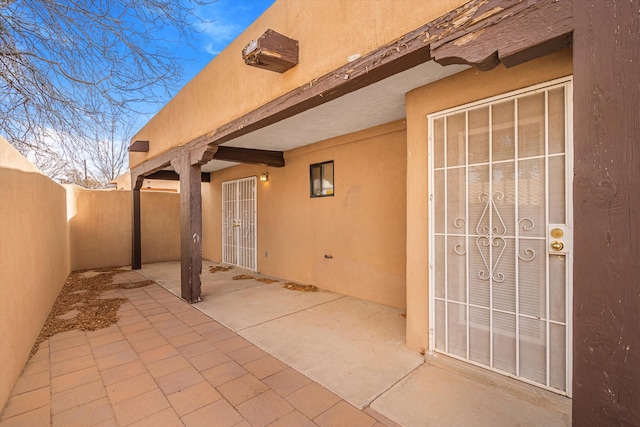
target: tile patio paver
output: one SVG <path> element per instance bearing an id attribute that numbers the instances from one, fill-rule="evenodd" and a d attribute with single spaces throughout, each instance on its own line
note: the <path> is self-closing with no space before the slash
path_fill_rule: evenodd
<path id="1" fill-rule="evenodd" d="M 184 425 L 178 416 L 173 409 L 169 408 L 145 418 L 130 425 L 130 427 L 183 427 Z"/>
<path id="2" fill-rule="evenodd" d="M 52 351 L 50 355 L 50 363 L 57 363 L 61 362 L 81 356 L 87 355 L 91 354 L 92 351 L 89 344 L 83 344 L 69 348 L 56 351 Z"/>
<path id="3" fill-rule="evenodd" d="M 146 373 L 147 369 L 143 363 L 139 360 L 136 360 L 105 370 L 101 372 L 102 379 L 105 386 L 139 375 Z"/>
<path id="4" fill-rule="evenodd" d="M 100 380 L 100 372 L 96 366 L 90 366 L 87 368 L 81 369 L 81 370 L 62 375 L 51 379 L 51 393 L 57 393 L 96 381 Z"/>
<path id="5" fill-rule="evenodd" d="M 237 406 L 237 409 L 252 426 L 266 426 L 275 421 L 283 417 L 294 410 L 294 407 L 281 397 L 271 390 L 269 390 Z"/>
<path id="6" fill-rule="evenodd" d="M 99 346 L 116 342 L 121 341 L 125 339 L 125 337 L 120 330 L 118 330 L 111 333 L 104 335 L 100 335 L 90 338 L 89 341 L 94 348 Z"/>
<path id="7" fill-rule="evenodd" d="M 248 363 L 244 365 L 245 368 L 259 378 L 262 379 L 274 374 L 289 367 L 279 360 L 268 354 L 267 356 L 257 360 Z"/>
<path id="8" fill-rule="evenodd" d="M 223 399 L 220 399 L 202 408 L 188 414 L 181 418 L 186 427 L 228 427 L 233 426 L 243 421 L 243 418 L 236 409 Z"/>
<path id="9" fill-rule="evenodd" d="M 158 285 L 120 292 L 130 301 L 120 306 L 118 323 L 104 329 L 93 331 L 69 331 L 54 336 L 42 343 L 38 352 L 30 360 L 0 416 L 0 427 L 32 425 L 75 426 L 149 426 L 153 427 L 194 426 L 309 426 L 319 423 L 326 425 L 344 420 L 355 425 L 371 425 L 382 420 L 357 409 L 300 373 L 202 313 Z"/>
<path id="10" fill-rule="evenodd" d="M 230 361 L 205 371 L 202 374 L 211 384 L 217 387 L 248 373 L 248 372 L 234 361 Z"/>
<path id="11" fill-rule="evenodd" d="M 216 344 L 225 340 L 236 337 L 236 333 L 229 329 L 222 327 L 224 328 L 217 329 L 206 333 L 202 333 L 204 338 L 211 343 Z"/>
<path id="12" fill-rule="evenodd" d="M 17 395 L 12 396 L 3 410 L 2 417 L 7 418 L 27 413 L 35 409 L 50 405 L 50 387 L 43 387 L 43 388 Z"/>
<path id="13" fill-rule="evenodd" d="M 96 425 L 92 427 L 119 427 L 115 418 L 111 418 Z"/>
<path id="14" fill-rule="evenodd" d="M 189 367 L 190 365 L 188 361 L 184 357 L 180 355 L 176 355 L 169 358 L 157 361 L 146 365 L 147 369 L 155 379 L 166 375 Z"/>
<path id="15" fill-rule="evenodd" d="M 137 352 L 141 352 L 163 346 L 169 343 L 165 338 L 158 334 L 157 336 L 150 337 L 150 338 L 138 341 L 130 341 L 131 345 Z"/>
<path id="16" fill-rule="evenodd" d="M 248 374 L 224 384 L 218 387 L 219 392 L 223 395 L 226 400 L 233 405 L 237 405 L 246 401 L 268 390 L 270 388 L 254 376 L 250 374 Z"/>
<path id="17" fill-rule="evenodd" d="M 93 354 L 96 359 L 102 358 L 113 354 L 128 350 L 132 348 L 128 341 L 124 339 L 123 340 L 101 345 L 93 348 Z"/>
<path id="18" fill-rule="evenodd" d="M 93 331 L 89 331 L 85 333 L 85 339 L 93 339 L 100 336 L 112 334 L 112 333 L 121 331 L 120 326 L 122 325 L 114 324 L 110 326 L 102 329 L 98 329 Z M 123 304 L 119 313 L 122 312 L 124 317 L 125 309 L 125 304 Z"/>
<path id="19" fill-rule="evenodd" d="M 169 394 L 168 398 L 172 406 L 178 415 L 182 416 L 206 406 L 222 398 L 222 395 L 212 386 L 208 382 L 204 381 L 170 395 Z"/>
<path id="20" fill-rule="evenodd" d="M 37 361 L 32 358 L 29 362 L 22 375 L 31 375 L 50 371 L 50 363 L 48 357 L 48 351 L 46 360 L 37 360 Z M 39 353 L 43 350 L 41 349 Z"/>
<path id="21" fill-rule="evenodd" d="M 364 410 L 365 414 L 366 413 L 377 420 L 378 421 L 377 425 L 385 425 L 389 427 L 401 427 L 400 425 L 394 422 L 383 415 L 379 413 L 370 407 L 369 407 Z"/>
<path id="22" fill-rule="evenodd" d="M 15 385 L 14 390 L 14 394 L 21 394 L 30 391 L 36 390 L 51 385 L 51 380 L 50 375 L 48 371 L 39 372 L 30 374 L 23 374 Z"/>
<path id="23" fill-rule="evenodd" d="M 180 347 L 200 341 L 202 341 L 202 337 L 198 333 L 194 332 L 189 332 L 187 333 L 168 338 L 169 342 L 176 347 Z"/>
<path id="24" fill-rule="evenodd" d="M 151 329 L 153 329 L 152 325 L 148 322 L 146 321 L 142 321 L 140 322 L 124 326 L 122 326 L 121 331 L 126 335 L 130 342 L 131 342 L 131 338 L 130 334 L 144 330 Z"/>
<path id="25" fill-rule="evenodd" d="M 68 348 L 76 347 L 83 344 L 88 344 L 89 340 L 86 335 L 76 336 L 65 340 L 53 341 L 49 341 L 49 351 L 55 351 L 64 350 Z"/>
<path id="26" fill-rule="evenodd" d="M 157 388 L 157 385 L 153 378 L 150 374 L 146 373 L 106 386 L 106 391 L 108 395 L 109 399 L 112 404 L 116 404 L 120 402 L 139 395 Z"/>
<path id="27" fill-rule="evenodd" d="M 315 382 L 312 382 L 285 398 L 306 416 L 312 419 L 319 415 L 341 400 L 338 396 L 328 390 Z"/>
<path id="28" fill-rule="evenodd" d="M 102 398 L 79 406 L 76 406 L 58 414 L 54 414 L 52 418 L 52 425 L 62 427 L 79 426 L 89 426 L 109 420 L 114 417 L 112 408 L 107 398 Z"/>
<path id="29" fill-rule="evenodd" d="M 208 369 L 219 365 L 227 362 L 231 360 L 226 354 L 218 350 L 213 350 L 213 351 L 201 354 L 193 357 L 189 359 L 190 363 L 198 370 L 202 372 Z"/>
<path id="30" fill-rule="evenodd" d="M 188 359 L 191 359 L 205 353 L 211 352 L 216 350 L 216 347 L 208 342 L 203 340 L 195 342 L 179 347 L 178 349 L 182 355 Z"/>
<path id="31" fill-rule="evenodd" d="M 166 321 L 168 322 L 157 323 L 153 325 L 161 334 L 163 336 L 168 339 L 177 336 L 191 332 L 190 328 L 181 322 L 177 320 Z"/>
<path id="32" fill-rule="evenodd" d="M 249 363 L 262 358 L 269 354 L 255 346 L 248 346 L 228 353 L 228 355 L 238 363 L 242 365 Z"/>
<path id="33" fill-rule="evenodd" d="M 213 321 L 210 319 L 209 321 L 195 326 L 193 326 L 193 330 L 197 333 L 202 334 L 214 331 L 223 328 L 225 328 L 217 322 Z"/>
<path id="34" fill-rule="evenodd" d="M 44 407 L 37 408 L 28 412 L 11 417 L 3 417 L 0 421 L 0 425 L 3 427 L 13 427 L 36 426 L 46 426 L 50 422 L 51 414 L 50 408 L 47 406 L 42 406 Z"/>
<path id="35" fill-rule="evenodd" d="M 317 425 L 298 411 L 293 411 L 273 423 L 270 424 L 269 427 L 314 427 Z"/>
<path id="36" fill-rule="evenodd" d="M 168 312 L 169 311 L 159 305 L 154 305 L 150 307 L 139 307 L 140 312 L 145 316 L 159 314 Z"/>
<path id="37" fill-rule="evenodd" d="M 114 405 L 113 408 L 116 415 L 116 419 L 120 425 L 127 425 L 145 418 L 170 407 L 170 405 L 164 394 L 159 389 L 155 389 L 124 401 Z"/>
<path id="38" fill-rule="evenodd" d="M 138 354 L 132 349 L 128 347 L 128 349 L 118 352 L 96 359 L 96 363 L 101 371 L 120 365 L 133 361 L 139 358 Z"/>
<path id="39" fill-rule="evenodd" d="M 205 380 L 201 374 L 191 366 L 186 368 L 166 375 L 158 378 L 156 378 L 156 382 L 165 395 L 168 395 L 185 389 Z"/>
<path id="40" fill-rule="evenodd" d="M 100 380 L 85 384 L 75 388 L 69 389 L 59 393 L 54 393 L 51 397 L 51 411 L 54 415 L 63 411 L 77 407 L 101 398 L 106 397 L 105 387 Z"/>
<path id="41" fill-rule="evenodd" d="M 310 379 L 292 368 L 288 368 L 262 380 L 281 396 L 285 397 L 300 389 L 311 382 Z"/>
<path id="42" fill-rule="evenodd" d="M 252 345 L 250 342 L 239 336 L 235 336 L 216 343 L 215 344 L 218 349 L 227 353 Z"/>
<path id="43" fill-rule="evenodd" d="M 145 363 L 150 363 L 168 358 L 179 354 L 175 347 L 169 344 L 165 344 L 165 345 L 141 352 L 139 355 L 140 359 Z"/>
<path id="44" fill-rule="evenodd" d="M 80 357 L 67 360 L 63 362 L 57 363 L 52 363 L 50 367 L 51 376 L 52 378 L 61 375 L 67 374 L 79 370 L 90 367 L 95 366 L 95 360 L 92 355 L 86 355 Z"/>
<path id="45" fill-rule="evenodd" d="M 359 410 L 343 401 L 342 400 L 314 419 L 315 423 L 322 427 L 339 427 L 343 426 L 360 427 L 372 427 L 376 422 L 376 420 L 367 414 Z"/>

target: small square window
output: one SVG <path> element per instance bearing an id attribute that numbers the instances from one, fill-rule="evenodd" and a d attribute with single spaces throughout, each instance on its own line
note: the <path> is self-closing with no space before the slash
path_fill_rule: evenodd
<path id="1" fill-rule="evenodd" d="M 322 162 L 324 163 L 312 164 L 310 167 L 310 197 L 317 197 L 334 196 L 334 161 Z"/>

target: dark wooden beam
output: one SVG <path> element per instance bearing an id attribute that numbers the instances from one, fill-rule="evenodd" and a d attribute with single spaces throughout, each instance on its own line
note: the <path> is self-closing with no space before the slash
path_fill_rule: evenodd
<path id="1" fill-rule="evenodd" d="M 430 48 L 431 54 L 435 60 L 443 65 L 456 64 L 467 64 L 481 70 L 490 70 L 502 62 L 505 66 L 510 67 L 565 48 L 571 45 L 573 24 L 571 0 L 506 1 L 502 0 L 473 0 L 446 15 L 433 25 L 433 30 L 429 33 L 432 40 Z"/>
<path id="2" fill-rule="evenodd" d="M 575 26 L 573 48 L 574 91 L 574 160 L 575 164 L 574 193 L 574 258 L 573 412 L 572 421 L 574 426 L 640 426 L 640 109 L 640 18 L 640 2 L 636 0 L 582 0 L 574 2 L 573 17 Z"/>
<path id="3" fill-rule="evenodd" d="M 180 178 L 178 173 L 174 171 L 165 170 L 161 170 L 150 174 L 144 177 L 144 179 L 156 180 L 179 180 Z M 210 173 L 202 172 L 201 175 L 201 182 L 211 182 Z"/>
<path id="4" fill-rule="evenodd" d="M 175 147 L 166 151 L 155 157 L 145 161 L 135 167 L 131 168 L 132 188 L 141 188 L 144 180 L 144 177 L 153 174 L 153 173 L 164 169 L 171 165 L 171 161 L 177 158 L 184 149 L 186 147 Z"/>
<path id="5" fill-rule="evenodd" d="M 131 152 L 148 152 L 149 150 L 149 141 L 137 140 L 136 139 L 129 147 L 128 151 Z"/>
<path id="6" fill-rule="evenodd" d="M 299 48 L 298 41 L 285 36 L 270 29 L 268 29 L 263 35 L 249 43 L 242 51 L 242 56 L 245 64 L 256 67 L 280 73 L 284 73 L 298 64 Z"/>
<path id="7" fill-rule="evenodd" d="M 283 152 L 279 151 L 275 151 L 254 149 L 242 148 L 223 146 L 219 146 L 214 156 L 214 159 L 249 164 L 256 164 L 275 167 L 284 167 L 285 164 Z"/>

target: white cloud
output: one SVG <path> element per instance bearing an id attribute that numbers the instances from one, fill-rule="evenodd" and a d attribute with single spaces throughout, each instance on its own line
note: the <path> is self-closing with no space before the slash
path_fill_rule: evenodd
<path id="1" fill-rule="evenodd" d="M 225 23 L 219 20 L 217 20 L 210 22 L 206 22 L 198 24 L 197 27 L 199 31 L 214 39 L 219 40 L 232 40 L 238 33 L 241 29 L 238 25 L 231 23 Z"/>
<path id="2" fill-rule="evenodd" d="M 202 21 L 196 24 L 197 30 L 201 33 L 200 37 L 200 49 L 214 56 L 218 54 L 265 10 L 269 6 L 275 1 L 273 0 L 255 0 L 251 1 L 247 0 L 240 1 L 236 0 L 220 0 L 210 5 L 199 8 L 196 12 L 198 16 Z"/>
<path id="3" fill-rule="evenodd" d="M 221 50 L 214 47 L 213 43 L 206 43 L 203 47 L 204 51 L 209 54 L 213 56 L 217 56 L 221 51 Z"/>

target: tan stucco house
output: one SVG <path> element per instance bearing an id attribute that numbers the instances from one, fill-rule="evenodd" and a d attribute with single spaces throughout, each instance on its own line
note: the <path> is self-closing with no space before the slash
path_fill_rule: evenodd
<path id="1" fill-rule="evenodd" d="M 576 148 L 579 118 L 588 117 L 589 84 L 577 69 L 578 60 L 587 63 L 589 44 L 578 39 L 578 23 L 596 18 L 580 15 L 568 0 L 512 1 L 439 0 L 321 1 L 279 0 L 208 65 L 132 138 L 130 158 L 134 208 L 133 268 L 141 267 L 139 190 L 144 180 L 173 174 L 180 179 L 182 255 L 182 297 L 194 303 L 200 299 L 201 258 L 227 263 L 406 310 L 406 345 L 417 352 L 435 351 L 575 399 L 574 424 L 591 412 L 602 388 L 587 379 L 605 368 L 584 362 L 595 307 L 586 304 L 597 291 L 589 255 L 585 251 L 590 237 L 582 230 L 593 220 L 585 186 L 575 186 L 574 178 L 593 172 L 583 162 L 587 148 Z M 619 372 L 637 369 L 615 362 Z M 580 32 L 596 31 L 584 23 Z"/>

